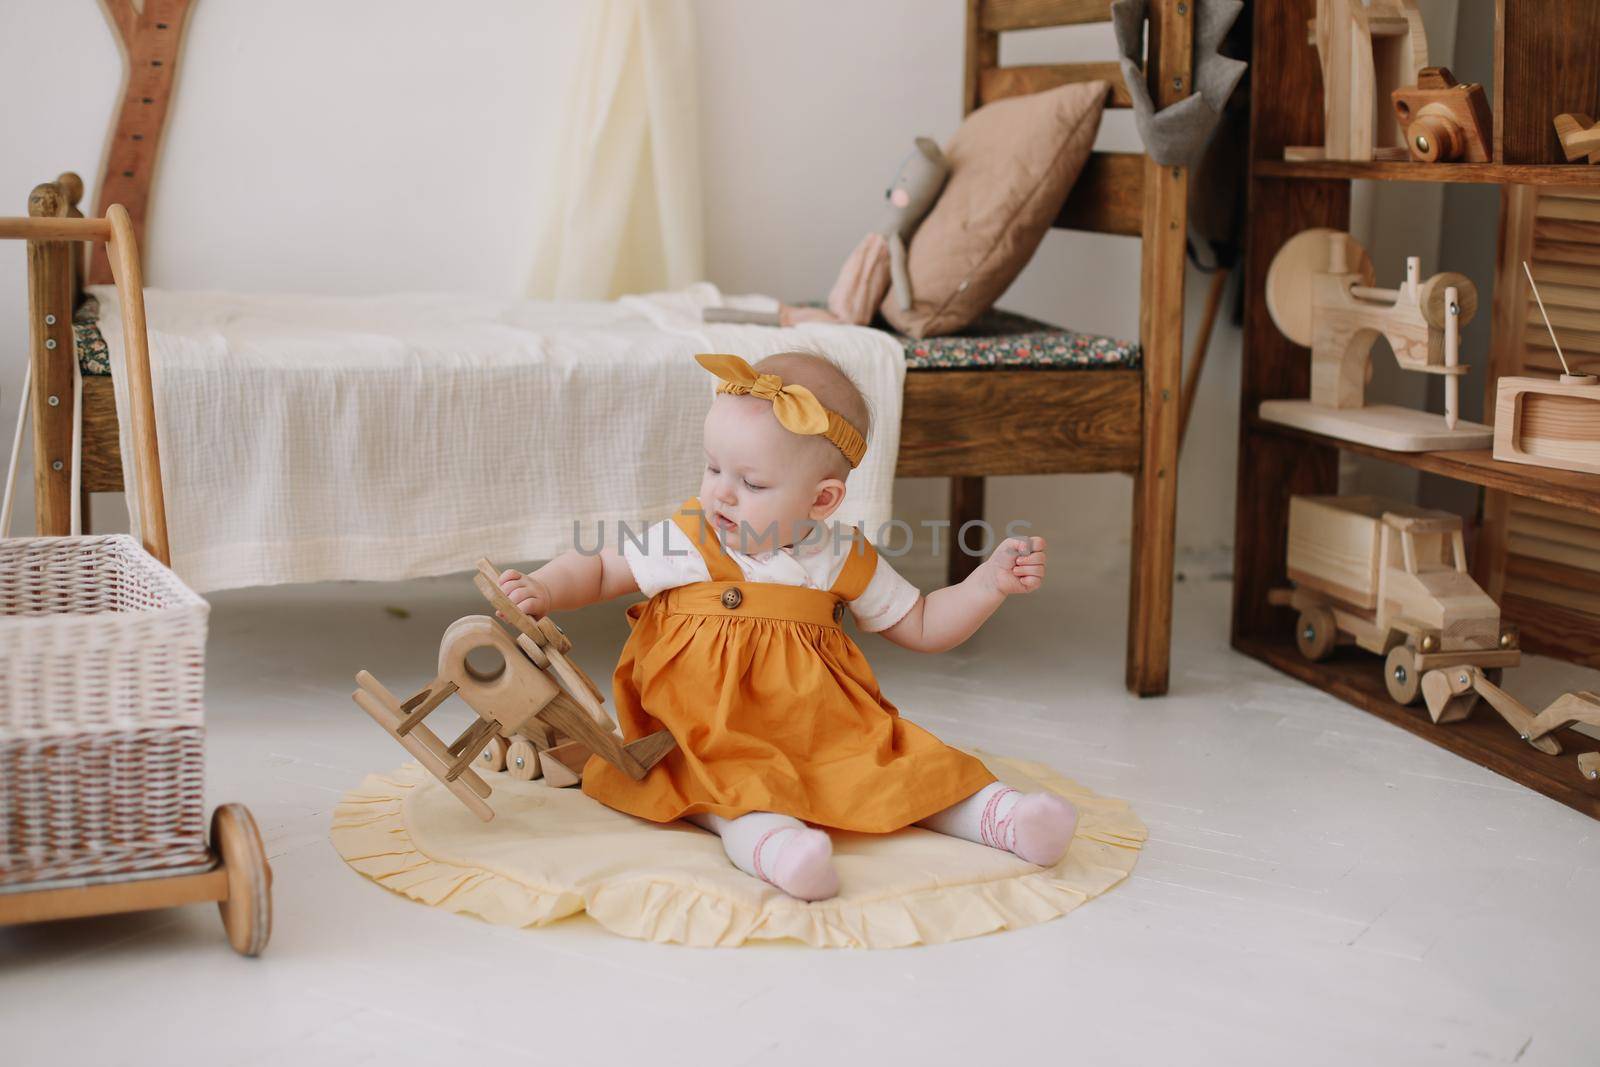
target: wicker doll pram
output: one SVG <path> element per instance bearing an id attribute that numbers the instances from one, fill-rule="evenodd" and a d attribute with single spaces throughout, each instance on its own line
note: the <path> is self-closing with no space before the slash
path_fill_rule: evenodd
<path id="1" fill-rule="evenodd" d="M 231 943 L 242 955 L 258 955 L 271 935 L 270 870 L 252 817 L 241 804 L 221 805 L 212 816 L 208 843 L 204 816 L 203 685 L 207 605 L 170 571 L 138 257 L 127 211 L 114 204 L 104 219 L 54 217 L 0 218 L 0 238 L 28 239 L 31 289 L 47 283 L 50 266 L 76 262 L 76 241 L 105 241 L 122 305 L 141 540 L 126 536 L 0 539 L 0 925 L 149 909 L 205 901 L 217 901 Z M 34 355 L 75 360 L 69 333 L 62 353 L 55 316 L 33 315 Z"/>

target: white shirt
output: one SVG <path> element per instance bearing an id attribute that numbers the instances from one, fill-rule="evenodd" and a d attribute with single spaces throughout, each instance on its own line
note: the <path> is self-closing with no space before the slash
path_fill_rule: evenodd
<path id="1" fill-rule="evenodd" d="M 853 528 L 830 521 L 825 524 L 829 535 L 807 544 L 745 554 L 725 545 L 726 554 L 737 564 L 747 581 L 792 585 L 829 591 L 848 560 L 848 539 Z M 635 543 L 633 536 L 622 536 L 620 549 L 641 591 L 649 598 L 666 589 L 711 580 L 708 568 L 692 541 L 671 518 L 648 527 Z M 861 632 L 876 632 L 896 625 L 915 605 L 921 591 L 898 573 L 879 553 L 872 578 L 860 596 L 847 603 Z"/>

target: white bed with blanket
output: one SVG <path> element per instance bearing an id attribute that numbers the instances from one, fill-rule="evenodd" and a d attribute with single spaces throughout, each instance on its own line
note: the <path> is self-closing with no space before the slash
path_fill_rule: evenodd
<path id="1" fill-rule="evenodd" d="M 468 570 L 481 555 L 505 564 L 547 559 L 577 544 L 592 550 L 601 534 L 614 543 L 618 522 L 641 530 L 695 492 L 702 466 L 701 425 L 715 382 L 691 357 L 698 352 L 732 352 L 751 360 L 795 347 L 821 350 L 847 370 L 861 387 L 874 414 L 867 452 L 836 519 L 876 532 L 890 518 L 905 368 L 902 343 L 878 329 L 830 325 L 778 328 L 700 323 L 700 307 L 725 302 L 714 286 L 702 283 L 680 291 L 601 302 L 547 302 L 440 293 L 354 297 L 146 291 L 151 360 L 173 569 L 197 590 L 335 579 L 391 580 Z M 124 457 L 132 457 L 115 290 L 96 286 L 116 387 Z M 745 307 L 772 307 L 776 302 L 753 296 L 727 301 Z"/>

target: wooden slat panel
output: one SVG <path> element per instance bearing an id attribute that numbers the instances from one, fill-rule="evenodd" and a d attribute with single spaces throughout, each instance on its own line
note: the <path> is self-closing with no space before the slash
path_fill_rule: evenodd
<path id="1" fill-rule="evenodd" d="M 1600 311 L 1590 310 L 1595 306 L 1591 303 L 1554 300 L 1546 297 L 1544 302 L 1549 321 L 1556 331 L 1556 338 L 1563 341 L 1566 329 L 1586 331 L 1600 336 Z M 1526 323 L 1543 326 L 1544 322 L 1536 303 L 1530 303 Z"/>
<path id="2" fill-rule="evenodd" d="M 1107 107 L 1128 108 L 1132 103 L 1119 63 L 1114 62 L 999 67 L 983 70 L 979 77 L 979 105 L 1006 98 L 1039 92 L 1065 85 L 1097 80 L 1108 81 L 1112 88 Z"/>
<path id="3" fill-rule="evenodd" d="M 91 376 L 83 378 L 82 484 L 88 492 L 117 492 L 123 490 L 118 424 L 112 381 L 109 376 Z"/>
<path id="4" fill-rule="evenodd" d="M 1590 353 L 1600 353 L 1600 333 L 1587 332 L 1564 326 L 1557 320 L 1557 315 L 1552 314 L 1551 319 L 1555 326 L 1562 351 L 1570 355 L 1575 352 Z M 1548 348 L 1553 350 L 1550 338 L 1541 318 L 1536 317 L 1524 324 L 1523 343 L 1530 348 Z"/>
<path id="5" fill-rule="evenodd" d="M 1545 254 L 1544 242 L 1575 243 L 1592 246 L 1600 243 L 1600 223 L 1594 223 L 1562 219 L 1539 218 L 1535 224 L 1534 233 L 1536 244 L 1536 255 Z"/>
<path id="6" fill-rule="evenodd" d="M 1519 514 L 1540 517 L 1600 531 L 1600 516 L 1539 501 L 1522 498 L 1512 498 L 1508 509 L 1511 514 Z"/>
<path id="7" fill-rule="evenodd" d="M 1553 585 L 1541 582 L 1526 582 L 1508 573 L 1504 595 L 1533 599 L 1594 618 L 1600 624 L 1600 597 L 1565 585 Z M 1509 559 L 1519 559 L 1514 556 Z"/>
<path id="8" fill-rule="evenodd" d="M 1560 359 L 1553 348 L 1536 348 L 1530 346 L 1526 352 L 1521 371 L 1540 371 L 1553 376 L 1566 372 Z M 1565 357 L 1566 366 L 1574 373 L 1600 373 L 1600 355 L 1570 350 L 1564 346 L 1562 352 Z"/>
<path id="9" fill-rule="evenodd" d="M 1566 567 L 1592 573 L 1600 573 L 1600 552 L 1589 546 L 1533 536 L 1526 532 L 1513 529 L 1508 538 L 1508 552 L 1517 556 L 1560 564 Z"/>
<path id="10" fill-rule="evenodd" d="M 1141 373 L 1134 370 L 987 370 L 911 370 L 906 376 L 897 477 L 912 477 L 1130 471 L 1138 466 L 1141 429 Z"/>
<path id="11" fill-rule="evenodd" d="M 1514 577 L 1526 583 L 1541 583 L 1571 589 L 1600 599 L 1600 574 L 1548 561 L 1516 556 L 1511 556 L 1507 563 L 1508 580 Z"/>
<path id="12" fill-rule="evenodd" d="M 1600 246 L 1585 243 L 1550 240 L 1541 240 L 1534 247 L 1534 264 L 1564 264 L 1589 268 L 1600 266 Z M 1536 271 L 1536 279 L 1543 276 Z"/>
<path id="13" fill-rule="evenodd" d="M 1540 197 L 1537 212 L 1539 218 L 1560 219 L 1593 222 L 1600 222 L 1600 203 L 1590 198 L 1546 195 Z"/>
<path id="14" fill-rule="evenodd" d="M 1062 228 L 1141 237 L 1143 220 L 1144 155 L 1132 153 L 1096 153 L 1091 154 L 1054 226 Z"/>
<path id="15" fill-rule="evenodd" d="M 1539 286 L 1539 295 L 1547 306 L 1557 306 L 1575 309 L 1590 310 L 1600 307 L 1600 271 L 1580 271 L 1585 277 L 1577 284 L 1557 283 L 1551 278 L 1536 271 L 1535 278 Z M 1528 299 L 1530 312 L 1537 316 L 1537 305 L 1530 292 Z"/>
<path id="16" fill-rule="evenodd" d="M 1595 616 L 1508 592 L 1501 599 L 1502 618 L 1519 626 L 1521 633 L 1520 643 L 1524 651 L 1558 657 L 1583 666 L 1600 668 L 1600 628 Z"/>
<path id="17" fill-rule="evenodd" d="M 980 25 L 985 32 L 992 32 L 1110 21 L 1110 0 L 983 0 Z"/>
<path id="18" fill-rule="evenodd" d="M 1591 304 L 1600 305 L 1600 273 L 1590 267 L 1565 263 L 1549 262 L 1536 258 L 1530 265 L 1536 281 L 1541 287 L 1541 294 L 1548 294 L 1545 287 L 1548 283 L 1589 288 L 1591 295 Z M 1600 263 L 1600 249 L 1587 246 L 1577 246 L 1593 256 Z"/>

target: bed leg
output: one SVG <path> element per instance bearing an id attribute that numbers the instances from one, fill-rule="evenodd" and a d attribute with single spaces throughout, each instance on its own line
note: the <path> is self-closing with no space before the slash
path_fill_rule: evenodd
<path id="1" fill-rule="evenodd" d="M 984 512 L 985 478 L 979 477 L 951 477 L 950 493 L 951 542 L 946 584 L 954 585 L 964 581 L 985 559 L 980 555 L 969 554 L 961 548 L 961 530 L 966 523 L 982 521 Z M 982 545 L 982 537 L 968 534 L 968 543 Z"/>

